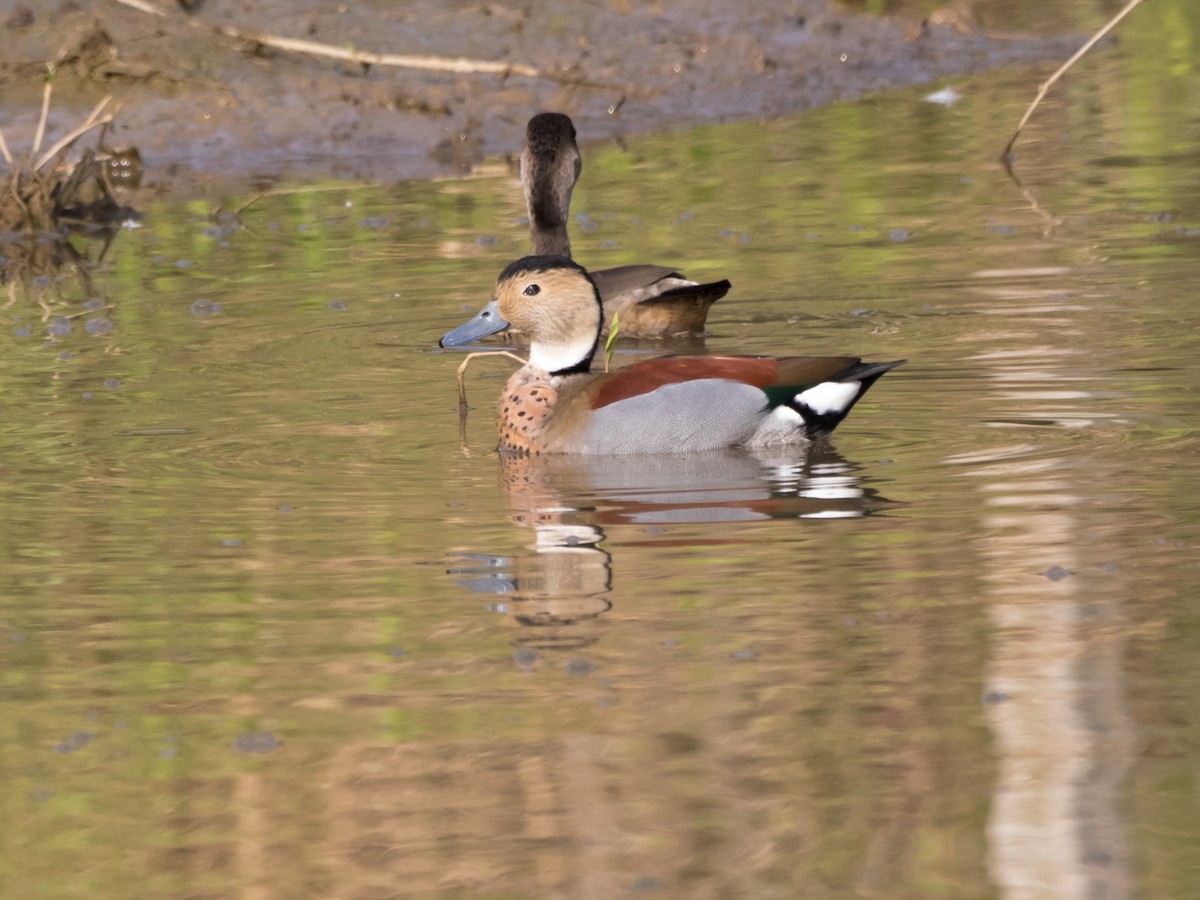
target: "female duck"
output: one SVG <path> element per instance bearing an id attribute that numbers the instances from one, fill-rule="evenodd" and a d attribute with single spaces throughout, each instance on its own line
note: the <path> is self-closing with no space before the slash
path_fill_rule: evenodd
<path id="1" fill-rule="evenodd" d="M 619 314 L 618 334 L 629 337 L 660 337 L 678 334 L 703 334 L 709 307 L 728 292 L 731 284 L 726 280 L 701 285 L 689 280 L 671 267 L 648 265 L 631 265 L 591 272 L 603 302 L 605 331 L 615 314 Z M 571 196 L 581 171 L 582 163 L 571 118 L 561 113 L 540 113 L 531 118 L 527 126 L 527 143 L 520 156 L 520 175 L 530 222 L 532 254 L 572 256 L 567 229 Z"/>
<path id="2" fill-rule="evenodd" d="M 499 276 L 493 299 L 473 319 L 441 337 L 441 347 L 457 347 L 514 326 L 530 338 L 529 362 L 508 380 L 500 400 L 498 422 L 500 450 L 525 454 L 558 453 L 593 454 L 673 453 L 732 447 L 798 443 L 830 433 L 879 377 L 904 361 L 865 363 L 854 357 L 760 357 L 738 356 L 664 357 L 643 361 L 600 376 L 589 372 L 604 320 L 596 283 L 582 267 L 561 256 L 532 256 L 511 263 Z"/>

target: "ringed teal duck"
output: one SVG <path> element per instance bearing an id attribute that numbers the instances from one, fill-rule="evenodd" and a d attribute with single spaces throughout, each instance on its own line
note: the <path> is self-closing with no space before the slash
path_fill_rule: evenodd
<path id="1" fill-rule="evenodd" d="M 689 452 L 736 446 L 764 446 L 801 443 L 830 433 L 881 375 L 905 361 L 866 363 L 855 357 L 680 356 L 649 359 L 602 375 L 589 371 L 604 322 L 597 284 L 581 266 L 562 256 L 531 256 L 512 263 L 500 274 L 492 300 L 471 320 L 441 337 L 441 347 L 457 347 L 512 327 L 521 330 L 530 340 L 529 362 L 509 378 L 498 405 L 499 449 L 520 454 L 616 454 Z"/>
<path id="2" fill-rule="evenodd" d="M 727 279 L 703 285 L 687 279 L 675 268 L 652 265 L 629 265 L 590 272 L 603 302 L 605 331 L 615 314 L 619 314 L 618 332 L 620 336 L 650 338 L 681 334 L 703 334 L 709 307 L 731 289 Z M 547 112 L 532 116 L 526 130 L 527 143 L 520 156 L 520 175 L 530 223 L 532 255 L 572 256 L 567 228 L 571 195 L 583 167 L 572 120 L 563 113 Z"/>

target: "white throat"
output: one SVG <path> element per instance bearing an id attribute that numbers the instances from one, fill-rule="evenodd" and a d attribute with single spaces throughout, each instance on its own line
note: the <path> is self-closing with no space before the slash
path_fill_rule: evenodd
<path id="1" fill-rule="evenodd" d="M 595 337 L 585 336 L 571 341 L 559 342 L 536 341 L 530 345 L 529 366 L 547 372 L 556 372 L 578 365 L 595 347 Z"/>

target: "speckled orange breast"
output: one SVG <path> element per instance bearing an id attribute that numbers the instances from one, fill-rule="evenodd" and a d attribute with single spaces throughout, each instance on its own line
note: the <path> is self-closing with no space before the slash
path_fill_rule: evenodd
<path id="1" fill-rule="evenodd" d="M 535 455 L 541 451 L 541 437 L 553 414 L 559 393 L 544 379 L 544 374 L 521 370 L 514 374 L 508 381 L 502 394 L 498 409 L 499 449 Z"/>

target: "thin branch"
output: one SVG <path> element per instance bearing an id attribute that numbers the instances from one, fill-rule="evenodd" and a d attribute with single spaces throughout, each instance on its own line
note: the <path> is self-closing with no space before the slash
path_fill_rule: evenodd
<path id="1" fill-rule="evenodd" d="M 163 10 L 144 0 L 117 0 L 118 3 L 142 12 L 159 16 L 165 16 L 166 14 Z"/>
<path id="2" fill-rule="evenodd" d="M 60 151 L 68 147 L 83 134 L 95 127 L 110 123 L 113 118 L 111 114 L 102 119 L 96 120 L 100 113 L 110 100 L 111 95 L 102 99 L 93 110 L 84 123 L 62 138 L 51 147 L 38 161 L 33 170 L 38 171 L 57 155 Z"/>
<path id="3" fill-rule="evenodd" d="M 1121 10 L 1071 57 L 1045 82 L 1039 88 L 1037 94 L 1023 116 L 1001 155 L 1002 159 L 1007 160 L 1017 138 L 1035 110 L 1049 90 L 1066 71 L 1130 12 L 1143 1 L 1141 0 L 1129 0 L 1125 7 Z"/>
<path id="4" fill-rule="evenodd" d="M 465 390 L 464 378 L 465 372 L 472 360 L 479 357 L 495 357 L 504 356 L 514 360 L 522 365 L 526 365 L 528 361 L 509 351 L 501 350 L 497 351 L 476 351 L 467 354 L 457 371 L 457 376 L 459 392 L 459 410 L 461 418 L 465 418 L 468 408 Z"/>
<path id="5" fill-rule="evenodd" d="M 520 75 L 537 78 L 544 77 L 537 69 L 524 64 L 497 62 L 435 56 L 416 56 L 393 54 L 377 54 L 339 47 L 312 41 L 284 37 L 243 30 L 229 26 L 217 26 L 216 31 L 234 39 L 247 41 L 282 50 L 341 60 L 362 65 L 370 65 L 472 74 Z M 115 0 L 120 4 L 152 15 L 165 16 L 165 12 L 144 0 Z"/>
<path id="6" fill-rule="evenodd" d="M 10 151 L 1 129 L 0 131 L 0 154 L 2 154 L 10 170 L 15 170 L 14 162 Z"/>
<path id="7" fill-rule="evenodd" d="M 533 77 L 542 77 L 537 69 L 523 64 L 473 60 L 464 58 L 451 58 L 436 56 L 416 56 L 392 54 L 376 54 L 305 40 L 282 37 L 237 29 L 230 26 L 221 26 L 218 30 L 225 35 L 236 39 L 249 41 L 284 50 L 346 61 L 364 65 L 372 65 L 474 74 L 515 74 Z"/>
<path id="8" fill-rule="evenodd" d="M 30 151 L 28 159 L 30 163 L 39 151 L 44 137 L 52 89 L 52 82 L 47 81 L 44 86 L 41 112 L 33 143 Z"/>

